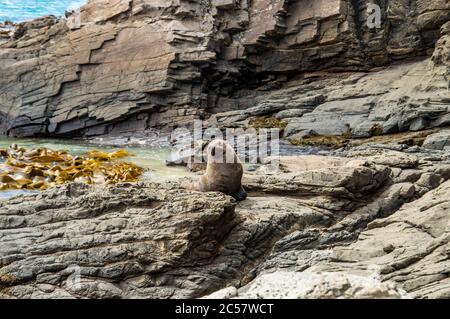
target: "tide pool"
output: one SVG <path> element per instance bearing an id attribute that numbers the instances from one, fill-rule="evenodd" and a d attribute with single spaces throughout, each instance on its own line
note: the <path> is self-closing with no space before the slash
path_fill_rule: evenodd
<path id="1" fill-rule="evenodd" d="M 33 19 L 41 16 L 48 15 L 62 16 L 67 9 L 74 9 L 86 3 L 86 0 L 0 0 L 0 22 L 2 21 L 9 20 L 15 22 L 21 22 Z"/>

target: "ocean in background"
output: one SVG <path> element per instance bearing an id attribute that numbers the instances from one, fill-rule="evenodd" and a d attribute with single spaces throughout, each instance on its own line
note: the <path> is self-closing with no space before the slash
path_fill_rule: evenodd
<path id="1" fill-rule="evenodd" d="M 14 22 L 21 22 L 33 19 L 41 16 L 48 15 L 62 16 L 67 9 L 74 9 L 86 3 L 86 0 L 0 0 L 0 21 L 10 20 Z"/>

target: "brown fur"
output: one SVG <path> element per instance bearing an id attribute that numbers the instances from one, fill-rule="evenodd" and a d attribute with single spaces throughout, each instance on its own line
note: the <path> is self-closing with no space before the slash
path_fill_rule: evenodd
<path id="1" fill-rule="evenodd" d="M 243 174 L 243 167 L 233 148 L 228 143 L 223 140 L 214 140 L 208 145 L 207 152 L 208 156 L 206 172 L 198 181 L 189 185 L 188 189 L 204 192 L 214 191 L 218 191 L 235 197 L 240 192 L 242 187 L 241 183 Z"/>

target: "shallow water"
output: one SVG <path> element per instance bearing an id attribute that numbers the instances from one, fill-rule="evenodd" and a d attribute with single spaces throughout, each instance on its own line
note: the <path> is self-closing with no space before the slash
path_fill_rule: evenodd
<path id="1" fill-rule="evenodd" d="M 124 147 L 117 148 L 113 147 L 104 147 L 86 144 L 80 141 L 52 139 L 27 139 L 9 138 L 0 136 L 0 148 L 7 148 L 13 143 L 26 148 L 44 147 L 54 150 L 66 150 L 70 153 L 76 155 L 80 155 L 90 150 L 97 150 L 109 152 L 120 149 L 125 149 L 134 155 L 120 160 L 131 162 L 141 167 L 145 170 L 141 178 L 142 181 L 151 181 L 158 182 L 174 180 L 184 177 L 190 174 L 184 167 L 166 167 L 165 161 L 171 151 L 166 148 L 156 148 Z M 26 193 L 26 191 L 10 190 L 8 191 L 0 191 L 0 199 L 8 198 L 20 194 Z"/>
<path id="2" fill-rule="evenodd" d="M 74 9 L 86 3 L 86 0 L 0 0 L 0 21 L 9 20 L 15 22 L 20 22 L 33 19 L 41 16 L 48 15 L 62 16 L 67 9 Z"/>

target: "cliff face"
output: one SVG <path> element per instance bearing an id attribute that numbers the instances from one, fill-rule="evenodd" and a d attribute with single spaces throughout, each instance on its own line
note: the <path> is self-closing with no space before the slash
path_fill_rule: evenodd
<path id="1" fill-rule="evenodd" d="M 318 128 L 303 125 L 310 122 L 308 115 L 319 119 L 318 126 L 329 125 L 343 127 L 328 133 L 339 134 L 350 127 L 359 136 L 368 136 L 375 124 L 382 125 L 383 133 L 448 125 L 450 121 L 449 108 L 449 36 L 450 4 L 447 0 L 388 0 L 374 1 L 381 9 L 380 27 L 368 28 L 367 1 L 311 0 L 170 0 L 90 0 L 80 11 L 63 20 L 48 17 L 18 25 L 13 36 L 0 36 L 0 133 L 16 136 L 87 136 L 140 131 L 151 128 L 166 129 L 176 126 L 189 125 L 196 117 L 224 125 L 237 117 L 244 127 L 252 115 L 274 115 L 288 120 L 287 136 Z M 427 59 L 414 64 L 370 74 L 364 73 L 410 58 Z M 257 112 L 246 112 L 245 108 L 256 108 Z"/>

